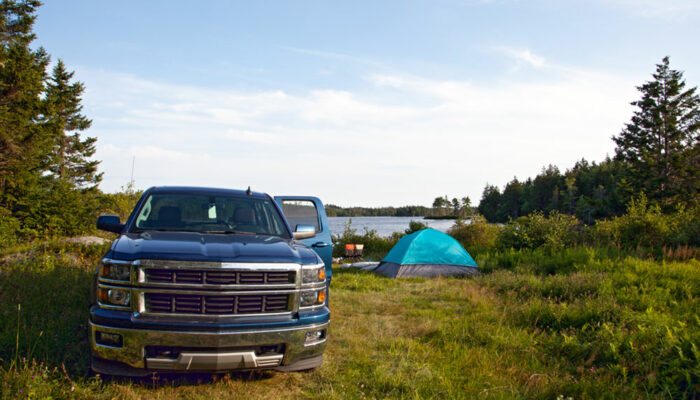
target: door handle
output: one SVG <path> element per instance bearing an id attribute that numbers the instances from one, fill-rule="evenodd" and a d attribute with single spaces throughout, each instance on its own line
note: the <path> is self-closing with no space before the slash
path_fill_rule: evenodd
<path id="1" fill-rule="evenodd" d="M 312 247 L 321 248 L 330 246 L 330 244 L 326 242 L 317 242 L 312 244 Z"/>

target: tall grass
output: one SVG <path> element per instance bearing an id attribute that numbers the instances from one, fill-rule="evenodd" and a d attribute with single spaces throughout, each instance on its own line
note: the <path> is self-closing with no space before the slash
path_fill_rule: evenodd
<path id="1" fill-rule="evenodd" d="M 335 399 L 398 398 L 562 398 L 585 399 L 612 398 L 698 398 L 700 394 L 700 261 L 657 261 L 653 254 L 609 248 L 575 248 L 556 251 L 513 249 L 479 253 L 476 257 L 484 272 L 475 278 L 391 279 L 354 269 L 335 268 L 331 295 L 332 324 L 323 367 L 308 373 L 263 372 L 230 374 L 161 375 L 140 380 L 108 379 L 89 375 L 86 329 L 90 274 L 103 248 L 51 243 L 29 249 L 4 260 L 0 268 L 0 399 L 29 398 L 248 398 L 312 398 Z"/>

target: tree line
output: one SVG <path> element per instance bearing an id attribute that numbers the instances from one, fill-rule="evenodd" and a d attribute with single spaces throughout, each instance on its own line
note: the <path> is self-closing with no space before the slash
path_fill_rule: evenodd
<path id="1" fill-rule="evenodd" d="M 374 208 L 368 207 L 342 207 L 331 204 L 327 204 L 325 207 L 326 214 L 330 217 L 347 217 L 370 216 L 395 216 L 399 217 L 414 216 L 426 216 L 430 209 L 428 207 L 409 205 L 411 206 L 391 207 L 378 207 Z"/>
<path id="2" fill-rule="evenodd" d="M 466 196 L 460 199 L 454 198 L 451 200 L 446 196 L 437 196 L 431 207 L 412 205 L 397 207 L 342 207 L 331 204 L 325 206 L 327 216 L 334 217 L 384 216 L 401 217 L 411 217 L 415 216 L 430 217 L 442 217 L 465 218 L 472 214 L 473 210 L 471 204 L 471 200 Z"/>
<path id="3" fill-rule="evenodd" d="M 665 57 L 657 66 L 652 80 L 638 87 L 642 98 L 631 103 L 636 108 L 630 122 L 612 139 L 616 145 L 615 156 L 599 163 L 580 160 L 571 168 L 562 173 L 556 166 L 549 165 L 535 177 L 521 181 L 516 178 L 506 184 L 502 191 L 497 186 L 486 184 L 477 210 L 490 222 L 503 222 L 536 212 L 548 213 L 555 211 L 572 215 L 589 224 L 598 219 L 605 219 L 622 215 L 630 201 L 643 196 L 666 212 L 674 211 L 678 207 L 696 207 L 700 205 L 700 147 L 699 143 L 700 123 L 700 100 L 695 87 L 687 88 L 682 72 L 670 68 L 669 58 Z"/>

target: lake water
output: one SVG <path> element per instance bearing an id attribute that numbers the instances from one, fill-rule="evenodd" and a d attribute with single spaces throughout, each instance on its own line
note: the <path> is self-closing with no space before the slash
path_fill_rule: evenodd
<path id="1" fill-rule="evenodd" d="M 328 217 L 331 233 L 334 235 L 341 235 L 345 229 L 345 225 L 351 220 L 351 228 L 356 230 L 358 234 L 364 234 L 366 228 L 369 230 L 375 229 L 380 237 L 389 237 L 394 232 L 404 232 L 409 226 L 410 221 L 414 220 L 425 224 L 434 229 L 445 232 L 454 225 L 455 220 L 432 220 L 421 217 Z"/>

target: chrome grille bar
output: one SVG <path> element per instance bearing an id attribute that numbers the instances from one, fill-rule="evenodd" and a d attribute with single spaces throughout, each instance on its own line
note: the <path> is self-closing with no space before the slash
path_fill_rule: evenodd
<path id="1" fill-rule="evenodd" d="M 226 314 L 254 314 L 291 311 L 289 307 L 289 294 L 248 295 L 202 295 L 180 294 L 145 293 L 145 313 L 172 314 L 207 314 L 211 315 Z"/>

